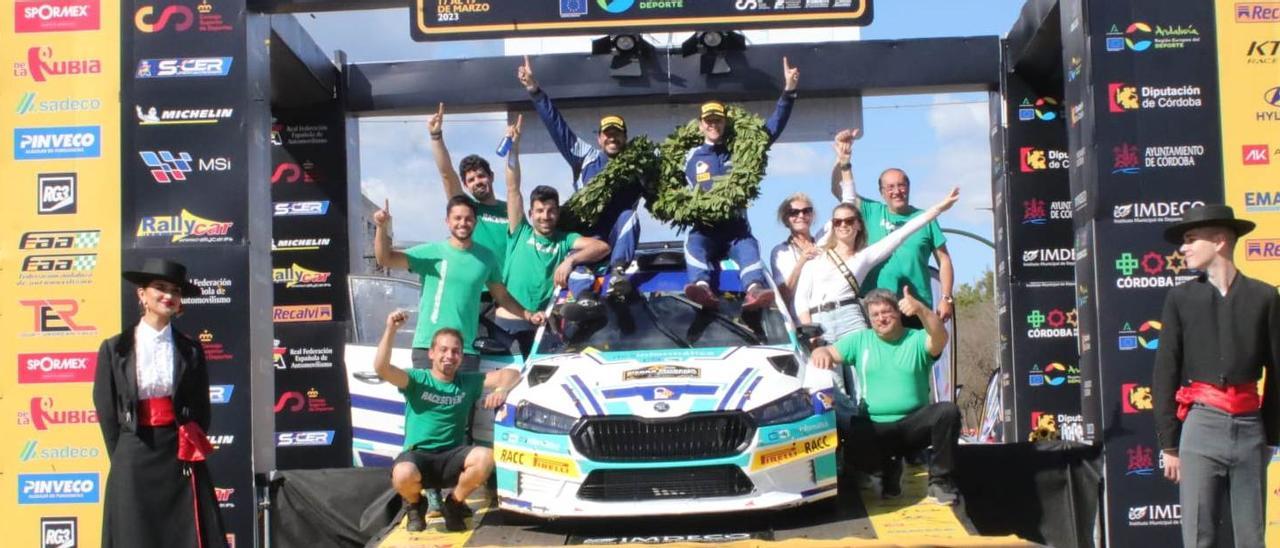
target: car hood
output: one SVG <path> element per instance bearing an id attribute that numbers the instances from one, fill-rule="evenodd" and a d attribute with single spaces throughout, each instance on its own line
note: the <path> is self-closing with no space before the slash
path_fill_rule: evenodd
<path id="1" fill-rule="evenodd" d="M 612 415 L 632 415 L 653 418 L 668 418 L 696 412 L 752 410 L 802 388 L 808 389 L 819 409 L 831 409 L 832 372 L 807 366 L 798 355 L 786 348 L 760 346 L 726 348 L 620 352 L 588 351 L 543 357 L 529 362 L 525 370 L 526 378 L 544 375 L 548 366 L 557 368 L 552 376 L 531 388 L 525 381 L 509 396 L 507 403 L 517 405 L 528 402 L 571 416 Z"/>

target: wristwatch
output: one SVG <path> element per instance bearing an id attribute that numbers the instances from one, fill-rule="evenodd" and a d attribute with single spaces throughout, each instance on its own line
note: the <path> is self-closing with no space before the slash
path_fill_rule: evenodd
<path id="1" fill-rule="evenodd" d="M 952 296 L 950 295 L 943 295 L 943 300 L 949 304 L 954 304 L 954 300 Z"/>

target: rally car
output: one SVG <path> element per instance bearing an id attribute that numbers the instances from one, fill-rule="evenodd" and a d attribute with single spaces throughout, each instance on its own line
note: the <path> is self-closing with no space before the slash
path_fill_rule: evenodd
<path id="1" fill-rule="evenodd" d="M 742 295 L 732 263 L 725 263 L 720 281 L 721 304 L 718 310 L 704 310 L 684 296 L 685 271 L 679 243 L 643 247 L 631 274 L 635 290 L 627 301 L 610 303 L 604 320 L 565 322 L 555 318 L 539 332 L 535 350 L 524 366 L 522 380 L 495 415 L 493 434 L 499 504 L 505 510 L 549 518 L 707 513 L 792 506 L 836 495 L 836 429 L 831 372 L 810 367 L 806 352 L 797 344 L 791 320 L 775 307 L 743 314 Z"/>

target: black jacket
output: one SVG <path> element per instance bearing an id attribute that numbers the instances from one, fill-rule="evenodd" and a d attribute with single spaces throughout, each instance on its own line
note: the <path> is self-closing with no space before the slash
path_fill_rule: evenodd
<path id="1" fill-rule="evenodd" d="M 113 453 L 121 432 L 136 432 L 138 395 L 134 348 L 134 326 L 130 326 L 121 333 L 104 341 L 100 346 L 93 390 L 93 399 L 108 455 Z M 178 423 L 194 421 L 205 431 L 209 430 L 210 408 L 208 371 L 202 347 L 196 341 L 178 332 L 175 327 L 172 331 L 175 354 L 174 363 L 174 408 Z"/>
<path id="2" fill-rule="evenodd" d="M 1261 413 L 1263 418 L 1267 445 L 1274 446 L 1280 444 L 1280 352 L 1280 294 L 1275 287 L 1237 272 L 1226 297 L 1222 296 L 1204 275 L 1171 289 L 1166 297 L 1161 320 L 1162 326 L 1153 374 L 1152 395 L 1158 442 L 1161 449 L 1178 448 L 1182 423 L 1176 419 L 1176 390 L 1192 381 L 1200 381 L 1221 387 L 1257 381 L 1266 372 Z"/>

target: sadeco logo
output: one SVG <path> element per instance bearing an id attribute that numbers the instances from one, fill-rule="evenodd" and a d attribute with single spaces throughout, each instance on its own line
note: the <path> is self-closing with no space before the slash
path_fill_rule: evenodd
<path id="1" fill-rule="evenodd" d="M 15 160 L 34 160 L 96 158 L 101 157 L 100 134 L 100 126 L 60 126 L 62 127 L 18 128 L 13 129 L 14 155 Z"/>
<path id="2" fill-rule="evenodd" d="M 623 13 L 632 8 L 636 0 L 597 0 L 598 5 L 607 12 L 612 13 Z"/>
<path id="3" fill-rule="evenodd" d="M 95 503 L 99 502 L 99 475 L 95 473 L 61 473 L 57 474 L 18 474 L 18 504 L 52 504 Z"/>
<path id="4" fill-rule="evenodd" d="M 334 431 L 299 431 L 297 432 L 278 432 L 276 446 L 281 447 L 310 446 L 328 446 L 332 444 L 334 435 Z"/>
<path id="5" fill-rule="evenodd" d="M 233 62 L 233 57 L 201 57 L 199 58 L 175 58 L 143 59 L 139 61 L 135 74 L 136 79 L 196 77 L 223 77 L 229 75 Z"/>

